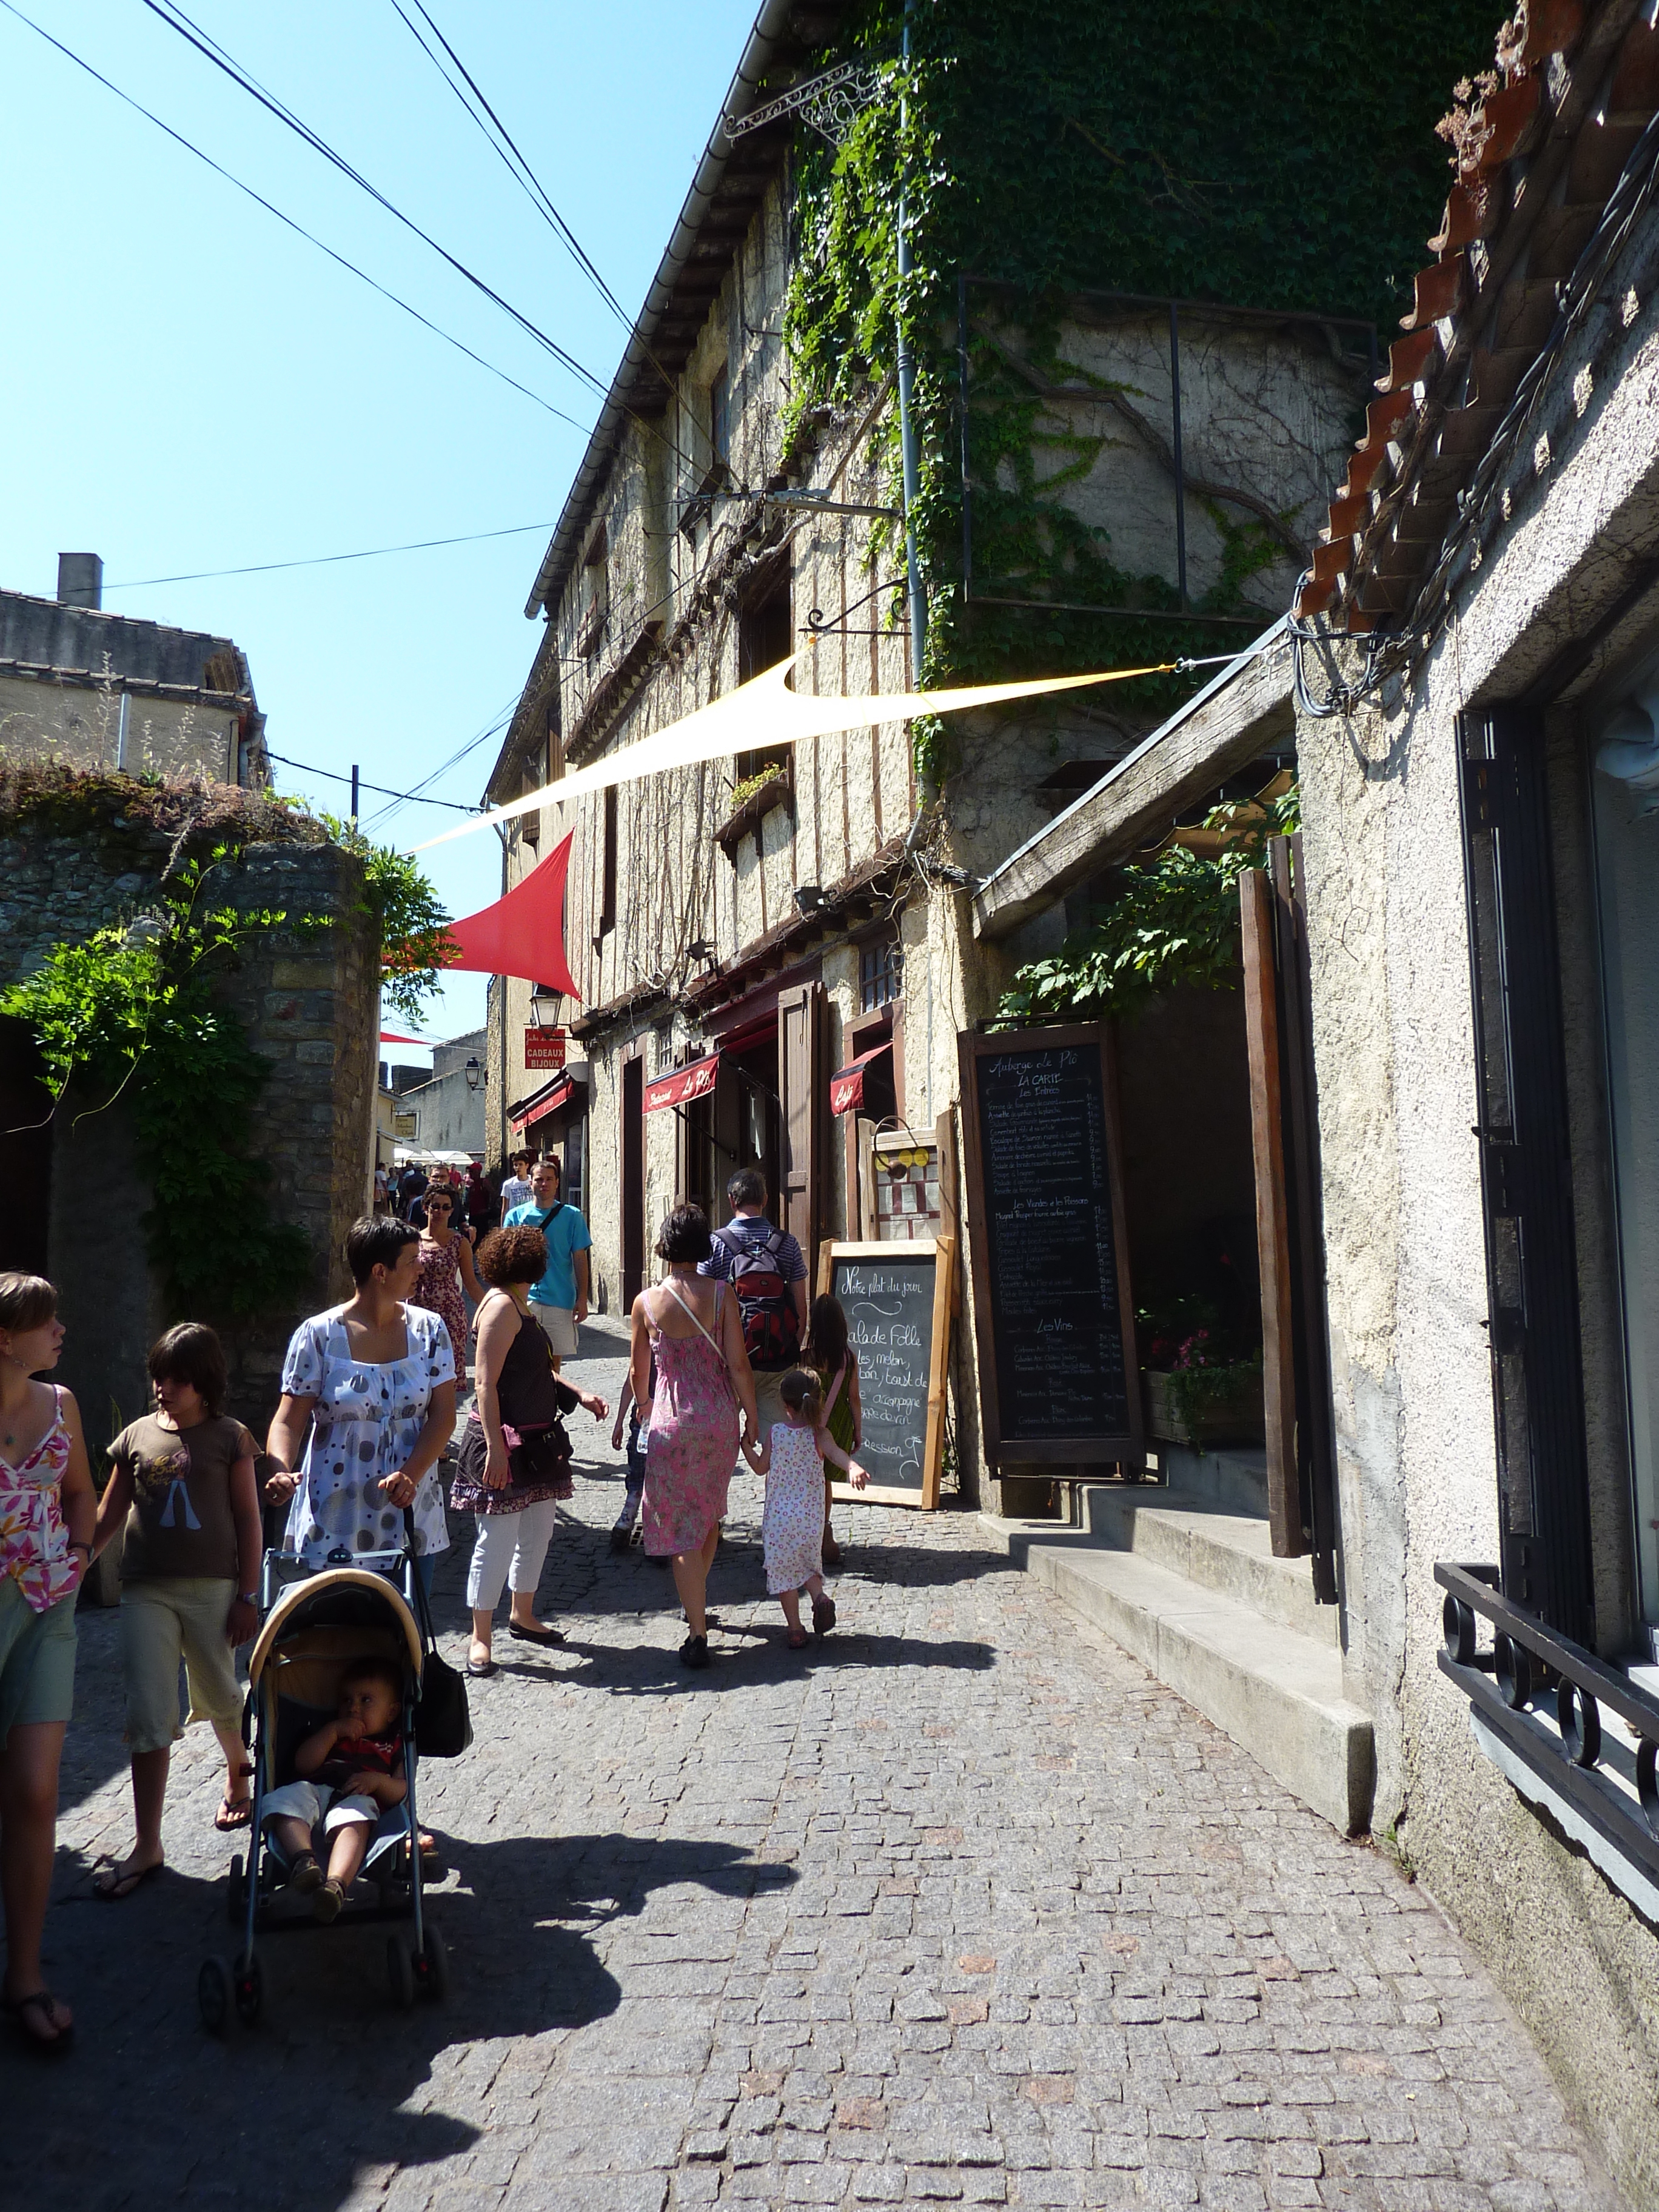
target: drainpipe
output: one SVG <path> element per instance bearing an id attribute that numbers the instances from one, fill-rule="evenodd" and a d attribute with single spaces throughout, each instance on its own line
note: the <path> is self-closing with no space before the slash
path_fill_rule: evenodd
<path id="1" fill-rule="evenodd" d="M 908 608 L 912 647 L 912 681 L 919 687 L 927 639 L 927 608 L 918 562 L 914 514 L 919 493 L 919 456 L 914 416 L 914 362 L 906 326 L 901 319 L 897 332 L 896 379 L 900 420 Z M 897 214 L 897 267 L 901 297 L 913 267 L 907 208 L 908 166 L 901 182 Z M 906 0 L 902 52 L 907 75 L 911 50 L 910 29 L 914 0 Z M 923 779 L 924 805 L 938 795 L 931 774 Z M 908 100 L 901 101 L 901 132 L 905 130 Z"/>

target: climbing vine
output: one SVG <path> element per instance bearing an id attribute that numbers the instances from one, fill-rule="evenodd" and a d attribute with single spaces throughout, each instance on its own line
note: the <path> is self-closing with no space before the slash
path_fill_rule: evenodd
<path id="1" fill-rule="evenodd" d="M 242 1315 L 289 1304 L 308 1282 L 313 1257 L 304 1231 L 271 1218 L 268 1170 L 237 1138 L 271 1073 L 238 1017 L 216 997 L 215 983 L 276 931 L 302 942 L 325 935 L 335 918 L 240 903 L 229 894 L 252 831 L 289 842 L 317 843 L 331 830 L 365 865 L 360 910 L 374 916 L 392 978 L 385 995 L 400 1012 L 419 1018 L 447 942 L 447 918 L 425 877 L 409 857 L 372 846 L 346 824 L 319 823 L 265 795 L 71 770 L 50 763 L 7 768 L 0 776 L 0 829 L 104 836 L 137 830 L 164 832 L 173 842 L 154 895 L 121 922 L 52 950 L 33 973 L 0 994 L 0 1012 L 27 1023 L 41 1055 L 48 1092 L 76 1121 L 123 1103 L 129 1110 L 137 1164 L 154 1199 L 142 1221 L 148 1252 L 173 1313 Z"/>
<path id="2" fill-rule="evenodd" d="M 1266 866 L 1267 836 L 1289 834 L 1300 824 L 1295 788 L 1283 795 L 1246 807 L 1225 802 L 1206 816 L 1203 829 L 1224 840 L 1218 853 L 1206 854 L 1171 842 L 1148 865 L 1125 868 L 1116 897 L 1068 936 L 1058 953 L 1019 969 L 999 1006 L 1000 1024 L 1085 1019 L 1134 1013 L 1156 994 L 1180 985 L 1206 990 L 1237 989 L 1240 973 L 1239 877 L 1248 869 Z"/>
<path id="3" fill-rule="evenodd" d="M 1091 441 L 1071 434 L 1041 389 L 1080 380 L 1058 349 L 1064 296 L 1087 289 L 1376 319 L 1382 344 L 1438 216 L 1448 179 L 1432 136 L 1447 88 L 1489 54 L 1492 24 L 1487 0 L 1358 0 L 1325 12 L 1238 0 L 1121 0 L 1109 9 L 1079 10 L 1064 0 L 917 0 L 910 16 L 912 60 L 898 64 L 904 0 L 865 0 L 829 62 L 855 57 L 880 67 L 884 87 L 836 149 L 804 127 L 798 134 L 794 213 L 798 242 L 784 319 L 794 374 L 792 431 L 807 434 L 823 410 L 847 412 L 894 366 L 901 320 L 914 353 L 922 475 L 915 518 L 931 610 L 926 681 L 1161 661 L 1226 651 L 1246 634 L 1218 618 L 1240 611 L 1243 586 L 1297 535 L 1291 519 L 1200 490 L 1194 497 L 1222 538 L 1222 570 L 1194 611 L 1215 623 L 1170 622 L 1176 593 L 1162 576 L 1128 573 L 1114 556 L 1109 533 L 1077 518 L 1060 494 L 1092 465 Z M 1019 597 L 1128 608 L 1128 617 L 963 604 L 957 285 L 960 271 L 999 285 L 996 333 L 1019 332 L 1018 359 L 970 317 L 969 415 L 975 573 L 1017 580 Z M 900 189 L 905 193 L 914 268 L 901 285 L 896 244 Z M 947 768 L 940 725 L 916 725 L 921 765 Z M 900 471 L 894 410 L 874 435 L 894 487 Z M 1173 703 L 1189 679 L 1141 679 L 1146 704 Z M 892 557 L 878 531 L 873 558 Z"/>

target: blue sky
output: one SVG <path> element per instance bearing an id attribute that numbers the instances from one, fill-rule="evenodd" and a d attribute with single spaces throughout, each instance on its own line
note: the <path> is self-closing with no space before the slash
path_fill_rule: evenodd
<path id="1" fill-rule="evenodd" d="M 247 654 L 274 753 L 404 791 L 506 715 L 526 677 L 538 631 L 521 613 L 547 532 L 272 574 L 114 589 L 124 582 L 555 521 L 599 401 L 428 250 L 134 0 L 18 0 L 26 14 L 318 236 L 583 427 L 571 428 L 471 362 L 324 258 L 0 9 L 0 80 L 7 88 L 0 167 L 8 335 L 0 370 L 9 436 L 0 526 L 0 586 L 51 595 L 60 549 L 100 552 L 112 610 L 233 636 Z M 623 307 L 638 308 L 739 57 L 756 0 L 611 0 L 604 6 L 426 3 Z M 191 0 L 190 16 L 409 216 L 608 383 L 625 333 L 494 155 L 386 0 L 244 5 Z M 500 845 L 488 831 L 428 856 L 432 876 L 452 913 L 468 913 L 499 893 Z M 427 1022 L 429 1035 L 455 1034 L 483 1019 L 484 978 L 456 977 Z M 475 801 L 499 739 L 489 737 L 433 787 L 435 796 Z M 363 824 L 405 846 L 456 817 L 408 805 L 377 827 L 366 797 Z M 282 766 L 277 787 L 343 812 L 343 787 Z"/>

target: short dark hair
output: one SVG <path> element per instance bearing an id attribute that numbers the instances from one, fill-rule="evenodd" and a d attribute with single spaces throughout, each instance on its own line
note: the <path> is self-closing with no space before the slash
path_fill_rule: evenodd
<path id="1" fill-rule="evenodd" d="M 769 1193 L 765 1177 L 758 1167 L 750 1166 L 738 1170 L 729 1178 L 726 1193 L 728 1203 L 734 1208 L 755 1206 L 764 1207 L 768 1201 Z"/>
<path id="2" fill-rule="evenodd" d="M 544 1169 L 551 1172 L 562 1182 L 562 1165 L 556 1155 L 548 1152 L 532 1164 L 532 1174 Z"/>
<path id="3" fill-rule="evenodd" d="M 511 1154 L 511 1164 L 516 1167 L 521 1162 L 527 1165 L 531 1164 L 532 1156 L 529 1152 L 520 1150 Z"/>
<path id="4" fill-rule="evenodd" d="M 546 1270 L 548 1257 L 546 1240 L 541 1231 L 526 1223 L 490 1231 L 479 1247 L 475 1259 L 477 1269 L 493 1287 L 505 1289 L 516 1283 L 539 1281 Z"/>
<path id="5" fill-rule="evenodd" d="M 347 1232 L 343 1252 L 355 1282 L 361 1285 L 369 1280 L 376 1265 L 395 1269 L 404 1247 L 419 1240 L 419 1231 L 409 1223 L 388 1216 L 361 1216 Z"/>
<path id="6" fill-rule="evenodd" d="M 654 1247 L 658 1256 L 668 1263 L 701 1262 L 710 1255 L 712 1239 L 707 1215 L 701 1206 L 690 1201 L 676 1205 L 664 1219 Z"/>
<path id="7" fill-rule="evenodd" d="M 23 1334 L 46 1325 L 57 1313 L 58 1292 L 47 1279 L 27 1272 L 0 1272 L 0 1329 L 10 1334 Z"/>
<path id="8" fill-rule="evenodd" d="M 822 1403 L 823 1389 L 817 1376 L 805 1370 L 796 1368 L 784 1373 L 778 1386 L 782 1402 L 792 1411 L 809 1413 Z"/>
<path id="9" fill-rule="evenodd" d="M 378 1681 L 392 1691 L 400 1702 L 404 1686 L 402 1671 L 393 1662 L 386 1658 L 368 1656 L 350 1662 L 343 1671 L 339 1680 L 339 1687 L 342 1692 L 349 1686 L 372 1680 Z"/>
<path id="10" fill-rule="evenodd" d="M 228 1388 L 228 1367 L 222 1346 L 215 1331 L 204 1324 L 185 1322 L 170 1328 L 150 1349 L 147 1365 L 152 1382 L 168 1379 L 195 1389 L 213 1418 L 222 1413 Z"/>

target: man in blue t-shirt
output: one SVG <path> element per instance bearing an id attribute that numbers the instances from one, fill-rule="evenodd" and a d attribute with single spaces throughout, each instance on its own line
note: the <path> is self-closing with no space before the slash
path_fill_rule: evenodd
<path id="1" fill-rule="evenodd" d="M 561 1170 L 557 1160 L 550 1157 L 538 1163 L 532 1172 L 532 1201 L 509 1209 L 502 1226 L 529 1225 L 542 1231 L 548 1246 L 548 1263 L 543 1277 L 528 1291 L 529 1310 L 546 1334 L 556 1369 L 564 1357 L 574 1356 L 578 1349 L 577 1328 L 588 1312 L 591 1234 L 580 1212 L 560 1200 Z"/>

